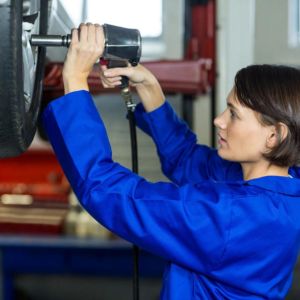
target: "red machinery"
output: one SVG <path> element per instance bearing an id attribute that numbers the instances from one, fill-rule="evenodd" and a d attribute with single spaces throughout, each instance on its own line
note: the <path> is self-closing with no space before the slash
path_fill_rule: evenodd
<path id="1" fill-rule="evenodd" d="M 2 159 L 0 163 L 0 233 L 55 234 L 61 234 L 63 230 L 63 222 L 69 207 L 69 202 L 68 198 L 70 190 L 70 186 L 63 173 L 51 149 L 35 150 L 31 149 L 20 156 L 15 158 Z"/>

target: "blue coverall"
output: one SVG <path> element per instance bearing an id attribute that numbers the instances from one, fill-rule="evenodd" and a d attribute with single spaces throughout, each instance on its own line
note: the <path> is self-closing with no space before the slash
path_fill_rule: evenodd
<path id="1" fill-rule="evenodd" d="M 162 182 L 151 183 L 112 160 L 110 146 L 105 128 L 91 97 L 87 91 L 76 91 L 68 94 L 50 103 L 44 112 L 43 122 L 50 141 L 64 171 L 81 203 L 92 216 L 111 231 L 140 247 L 161 257 L 169 262 L 164 275 L 161 299 L 179 300 L 202 299 L 284 299 L 291 284 L 293 269 L 296 263 L 300 238 L 300 191 L 299 168 L 290 168 L 289 173 L 293 178 L 277 176 L 268 176 L 247 181 L 243 180 L 240 164 L 222 160 L 215 149 L 197 144 L 196 137 L 176 115 L 167 102 L 152 112 L 146 113 L 141 105 L 136 108 L 137 124 L 151 136 L 156 144 L 164 172 L 173 183 Z"/>

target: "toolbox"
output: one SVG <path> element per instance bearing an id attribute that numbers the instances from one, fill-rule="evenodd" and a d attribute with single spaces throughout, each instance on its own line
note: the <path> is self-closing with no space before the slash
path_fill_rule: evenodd
<path id="1" fill-rule="evenodd" d="M 40 234 L 59 235 L 63 233 L 63 227 L 65 218 L 69 208 L 69 197 L 71 188 L 52 150 L 50 149 L 31 149 L 19 156 L 20 157 L 0 159 L 0 234 Z"/>

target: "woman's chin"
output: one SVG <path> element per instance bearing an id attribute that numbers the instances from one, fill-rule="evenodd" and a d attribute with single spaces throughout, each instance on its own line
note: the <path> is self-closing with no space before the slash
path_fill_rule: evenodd
<path id="1" fill-rule="evenodd" d="M 231 160 L 230 157 L 230 156 L 224 148 L 220 147 L 218 149 L 218 155 L 223 159 L 227 160 Z"/>

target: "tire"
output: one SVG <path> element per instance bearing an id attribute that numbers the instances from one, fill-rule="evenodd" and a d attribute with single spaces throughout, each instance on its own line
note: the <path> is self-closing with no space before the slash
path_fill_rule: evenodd
<path id="1" fill-rule="evenodd" d="M 0 3 L 0 24 L 1 32 L 0 55 L 0 158 L 17 156 L 26 150 L 31 143 L 35 134 L 38 115 L 40 106 L 45 59 L 45 48 L 30 47 L 29 38 L 31 33 L 47 34 L 48 5 L 48 0 L 35 0 L 30 1 L 26 0 L 2 0 Z M 28 29 L 29 20 L 33 7 L 40 13 L 32 23 L 32 28 Z M 26 31 L 22 28 L 27 24 Z M 26 23 L 23 23 L 23 19 L 26 19 Z M 24 18 L 24 13 L 27 17 Z"/>

